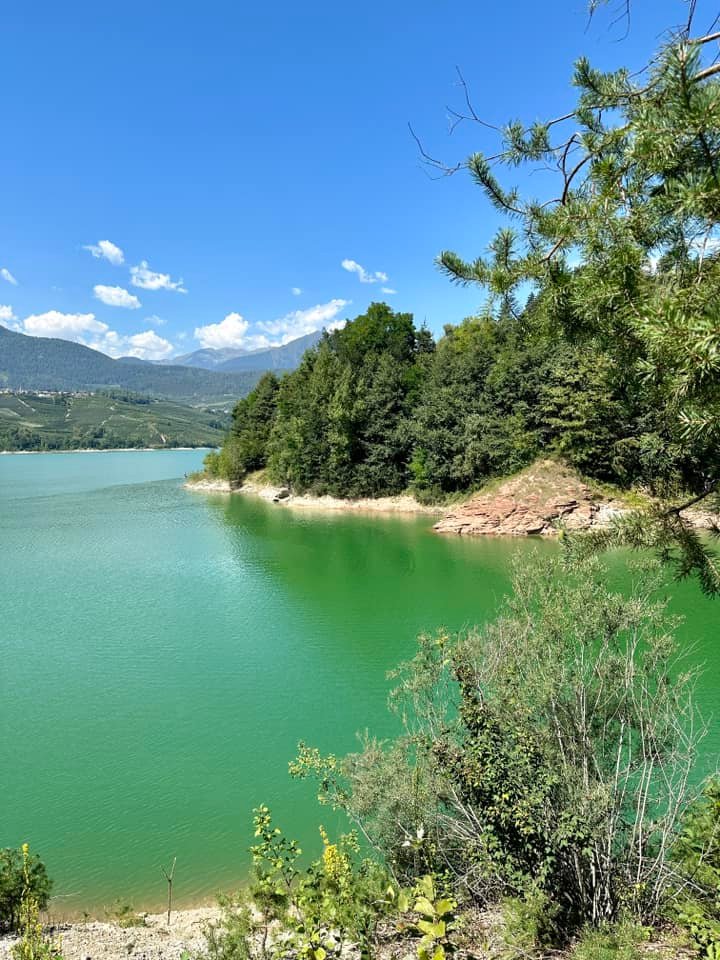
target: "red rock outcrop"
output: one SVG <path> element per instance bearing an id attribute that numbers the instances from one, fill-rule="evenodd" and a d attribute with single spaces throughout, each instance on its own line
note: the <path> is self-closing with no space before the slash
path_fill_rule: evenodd
<path id="1" fill-rule="evenodd" d="M 569 467 L 554 461 L 544 460 L 536 463 L 504 483 L 493 491 L 479 495 L 456 508 L 434 526 L 436 532 L 469 535 L 505 535 L 509 536 L 550 535 L 557 533 L 559 521 L 568 529 L 578 530 L 606 524 L 613 515 L 624 509 L 624 504 L 597 495 Z"/>

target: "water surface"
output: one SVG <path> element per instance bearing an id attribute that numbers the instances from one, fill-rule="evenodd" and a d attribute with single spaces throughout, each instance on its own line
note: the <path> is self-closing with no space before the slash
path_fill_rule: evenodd
<path id="1" fill-rule="evenodd" d="M 145 908 L 161 904 L 164 883 L 159 867 L 177 855 L 177 901 L 190 903 L 239 882 L 246 870 L 252 807 L 265 801 L 288 832 L 310 848 L 317 844 L 317 823 L 333 828 L 333 814 L 315 804 L 313 786 L 291 782 L 286 769 L 300 738 L 337 754 L 354 747 L 356 730 L 392 734 L 393 720 L 386 710 L 387 670 L 412 653 L 416 633 L 442 625 L 454 630 L 490 618 L 507 589 L 510 557 L 528 543 L 436 537 L 429 532 L 432 519 L 306 513 L 248 498 L 192 493 L 182 488 L 183 475 L 199 467 L 202 451 L 0 456 L 0 769 L 3 777 L 0 847 L 29 840 L 47 862 L 62 911 L 99 910 L 121 897 Z M 716 640 L 717 606 L 690 584 L 672 585 L 673 609 L 687 615 L 681 634 L 696 643 L 695 659 L 709 665 L 699 693 L 707 715 L 712 712 L 720 677 L 720 652 Z M 713 764 L 718 742 L 715 725 L 703 761 Z"/>

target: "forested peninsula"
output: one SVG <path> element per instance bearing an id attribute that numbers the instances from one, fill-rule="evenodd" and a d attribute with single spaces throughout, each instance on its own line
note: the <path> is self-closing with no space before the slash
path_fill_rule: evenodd
<path id="1" fill-rule="evenodd" d="M 474 492 L 492 479 L 515 473 L 539 458 L 556 455 L 587 478 L 625 490 L 636 488 L 663 495 L 680 494 L 699 485 L 713 462 L 714 445 L 703 435 L 689 442 L 676 418 L 669 417 L 657 385 L 640 378 L 632 370 L 643 356 L 623 342 L 605 342 L 596 334 L 573 331 L 554 314 L 547 297 L 531 295 L 521 312 L 471 317 L 458 326 L 447 326 L 437 344 L 427 329 L 417 327 L 411 316 L 378 302 L 306 353 L 298 369 L 280 378 L 269 372 L 233 410 L 233 424 L 220 452 L 206 458 L 207 474 L 240 485 L 253 471 L 264 470 L 269 482 L 303 494 L 341 498 L 380 498 L 409 492 L 422 504 L 440 504 Z"/>

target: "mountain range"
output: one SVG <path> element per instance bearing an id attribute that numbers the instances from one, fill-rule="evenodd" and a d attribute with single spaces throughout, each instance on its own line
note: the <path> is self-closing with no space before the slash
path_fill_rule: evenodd
<path id="1" fill-rule="evenodd" d="M 0 326 L 0 389 L 13 390 L 86 391 L 116 389 L 194 404 L 225 404 L 246 395 L 265 370 L 289 370 L 296 366 L 305 350 L 320 338 L 320 333 L 308 335 L 281 347 L 249 352 L 234 351 L 231 357 L 224 351 L 199 350 L 165 364 L 157 364 L 131 357 L 115 359 L 88 347 L 67 340 L 27 336 Z"/>
<path id="2" fill-rule="evenodd" d="M 249 350 L 230 348 L 219 349 L 209 348 L 200 349 L 165 362 L 175 364 L 219 371 L 244 371 L 291 370 L 297 367 L 305 351 L 316 345 L 322 337 L 322 331 L 316 331 L 293 340 L 282 346 Z"/>

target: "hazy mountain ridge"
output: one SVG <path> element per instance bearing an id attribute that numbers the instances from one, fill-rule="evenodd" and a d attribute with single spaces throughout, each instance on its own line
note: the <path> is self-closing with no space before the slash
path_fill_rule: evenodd
<path id="1" fill-rule="evenodd" d="M 101 389 L 117 389 L 194 403 L 229 402 L 246 395 L 260 376 L 262 370 L 218 371 L 180 365 L 158 365 L 127 357 L 116 360 L 88 347 L 67 340 L 26 336 L 0 326 L 0 389 L 74 391 Z"/>
<path id="2" fill-rule="evenodd" d="M 204 348 L 175 358 L 170 362 L 180 365 L 223 372 L 255 371 L 262 372 L 269 370 L 292 370 L 298 365 L 304 353 L 318 343 L 322 337 L 324 331 L 315 331 L 291 341 L 285 345 L 254 350 L 244 350 L 233 348 L 216 349 L 212 348 Z"/>

